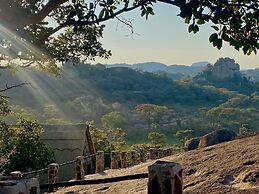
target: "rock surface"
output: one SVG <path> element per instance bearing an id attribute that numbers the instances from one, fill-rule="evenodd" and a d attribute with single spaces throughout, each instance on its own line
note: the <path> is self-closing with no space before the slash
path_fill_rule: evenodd
<path id="1" fill-rule="evenodd" d="M 235 61 L 234 59 L 226 58 L 221 58 L 217 60 L 217 61 L 212 67 L 209 63 L 204 71 L 204 72 L 210 74 L 210 77 L 215 80 L 222 81 L 220 80 L 232 79 L 236 77 L 241 77 L 240 68 L 239 64 L 235 63 Z"/>
<path id="2" fill-rule="evenodd" d="M 196 149 L 199 147 L 200 137 L 197 137 L 193 138 L 189 140 L 186 141 L 184 145 L 184 151 L 188 151 Z"/>
<path id="3" fill-rule="evenodd" d="M 176 162 L 180 163 L 183 168 L 184 194 L 221 194 L 225 193 L 238 194 L 259 194 L 259 135 L 256 136 L 240 139 L 208 147 L 179 154 L 164 158 L 161 160 Z M 77 186 L 60 189 L 56 194 L 86 194 L 90 193 L 125 194 L 147 194 L 147 179 L 139 179 L 141 180 L 125 181 L 114 183 L 95 185 Z M 154 161 L 150 161 L 125 169 L 107 170 L 105 173 L 86 176 L 86 179 L 104 178 L 118 176 L 147 172 L 147 167 L 155 162 Z"/>
<path id="4" fill-rule="evenodd" d="M 233 131 L 225 129 L 220 129 L 222 130 L 217 130 L 205 135 L 201 137 L 200 138 L 199 144 L 199 148 L 201 148 L 217 144 L 224 142 L 233 140 L 236 136 L 236 135 Z"/>
<path id="5" fill-rule="evenodd" d="M 196 137 L 186 141 L 184 145 L 184 151 L 188 151 L 213 145 L 232 140 L 237 136 L 236 133 L 230 130 L 226 129 L 221 129 L 212 132 L 200 137 Z"/>

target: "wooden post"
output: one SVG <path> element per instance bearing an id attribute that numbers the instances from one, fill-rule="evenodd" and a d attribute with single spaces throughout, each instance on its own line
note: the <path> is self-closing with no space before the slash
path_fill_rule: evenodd
<path id="1" fill-rule="evenodd" d="M 173 155 L 173 148 L 171 146 L 169 149 L 169 156 Z"/>
<path id="2" fill-rule="evenodd" d="M 163 151 L 163 156 L 165 157 L 169 156 L 167 154 L 167 148 L 164 148 Z"/>
<path id="3" fill-rule="evenodd" d="M 111 169 L 118 169 L 119 168 L 118 161 L 118 152 L 116 151 L 112 151 L 111 154 Z"/>
<path id="4" fill-rule="evenodd" d="M 48 183 L 54 183 L 58 182 L 58 178 L 59 180 L 58 176 L 59 166 L 57 163 L 51 163 L 48 167 Z M 47 191 L 52 192 L 54 191 L 54 188 L 48 188 L 50 189 Z"/>
<path id="5" fill-rule="evenodd" d="M 149 160 L 150 158 L 150 152 L 147 152 L 146 155 L 146 159 Z"/>
<path id="6" fill-rule="evenodd" d="M 85 160 L 83 156 L 78 156 L 76 157 L 75 168 L 75 179 L 78 180 L 84 180 L 85 173 L 84 169 L 85 165 L 84 166 Z"/>
<path id="7" fill-rule="evenodd" d="M 150 148 L 150 158 L 151 160 L 155 160 L 156 159 L 155 156 L 155 152 L 154 148 Z"/>
<path id="8" fill-rule="evenodd" d="M 87 122 L 86 124 L 85 137 L 83 148 L 83 156 L 92 155 L 96 153 L 92 139 L 90 131 L 90 126 Z M 96 161 L 94 160 L 97 158 L 93 157 L 90 157 L 85 159 L 85 174 L 91 174 L 95 173 L 95 165 Z"/>
<path id="9" fill-rule="evenodd" d="M 128 162 L 127 157 L 127 153 L 128 152 L 125 151 L 121 152 L 121 168 L 126 168 L 127 166 L 127 160 Z"/>
<path id="10" fill-rule="evenodd" d="M 158 161 L 157 160 L 154 164 L 148 167 L 149 174 L 148 189 L 148 194 L 183 194 L 183 185 L 182 172 L 182 168 L 180 164 L 172 162 Z"/>
<path id="11" fill-rule="evenodd" d="M 158 158 L 163 158 L 164 157 L 163 150 L 164 149 L 160 148 L 158 150 Z"/>
<path id="12" fill-rule="evenodd" d="M 14 171 L 10 173 L 10 175 L 11 177 L 20 178 L 22 177 L 22 175 L 21 171 Z"/>
<path id="13" fill-rule="evenodd" d="M 170 156 L 170 148 L 166 148 L 166 155 L 169 156 Z"/>
<path id="14" fill-rule="evenodd" d="M 145 151 L 145 149 L 144 148 L 140 148 L 140 162 L 146 162 Z"/>
<path id="15" fill-rule="evenodd" d="M 85 175 L 90 174 L 92 173 L 91 169 L 93 169 L 91 167 L 89 158 L 85 158 L 84 163 L 84 171 Z"/>
<path id="16" fill-rule="evenodd" d="M 104 172 L 104 151 L 98 151 L 96 157 L 96 173 L 100 173 Z"/>
<path id="17" fill-rule="evenodd" d="M 159 157 L 159 152 L 157 148 L 155 148 L 154 151 L 154 155 L 155 159 L 158 159 Z"/>
<path id="18" fill-rule="evenodd" d="M 135 150 L 134 150 L 132 151 L 131 152 L 131 158 L 132 166 L 137 164 L 137 154 Z"/>
<path id="19" fill-rule="evenodd" d="M 127 167 L 128 167 L 132 166 L 131 153 L 132 152 L 127 152 Z"/>

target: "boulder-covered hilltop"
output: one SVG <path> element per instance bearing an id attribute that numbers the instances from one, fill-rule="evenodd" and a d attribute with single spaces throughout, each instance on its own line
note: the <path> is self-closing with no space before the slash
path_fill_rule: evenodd
<path id="1" fill-rule="evenodd" d="M 239 64 L 234 62 L 236 61 L 234 59 L 226 58 L 221 58 L 217 60 L 217 61 L 214 65 L 208 64 L 207 65 L 203 72 L 205 74 L 206 74 L 209 79 L 213 79 L 219 81 L 229 80 L 241 77 L 240 68 Z"/>
<path id="2" fill-rule="evenodd" d="M 225 193 L 234 194 L 259 194 L 259 135 L 241 139 L 240 139 L 200 149 L 182 153 L 167 157 L 159 160 L 177 162 L 183 166 L 184 194 L 221 194 Z M 141 180 L 124 181 L 120 182 L 94 185 L 67 187 L 57 191 L 56 194 L 86 194 L 90 193 L 123 194 L 147 194 L 147 179 L 139 179 Z M 86 179 L 106 178 L 109 177 L 126 175 L 147 172 L 147 167 L 156 161 L 150 161 L 126 169 L 112 170 L 107 170 L 102 174 L 98 174 L 86 176 Z"/>
<path id="3" fill-rule="evenodd" d="M 208 85 L 212 85 L 219 88 L 226 88 L 233 91 L 237 91 L 241 93 L 248 94 L 250 94 L 256 91 L 257 91 L 256 85 L 251 81 L 241 74 L 240 69 L 240 65 L 233 59 L 226 57 L 227 58 L 222 58 L 218 59 L 214 65 L 210 64 L 206 64 L 208 65 L 203 69 L 203 71 L 193 78 L 194 81 L 200 84 Z"/>

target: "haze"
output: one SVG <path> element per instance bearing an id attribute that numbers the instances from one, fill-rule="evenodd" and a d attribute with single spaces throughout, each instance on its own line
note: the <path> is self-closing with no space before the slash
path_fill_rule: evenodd
<path id="1" fill-rule="evenodd" d="M 170 65 L 173 64 L 179 64 L 190 65 L 195 62 L 206 61 L 213 63 L 220 57 L 229 57 L 235 59 L 236 62 L 240 64 L 241 69 L 255 68 L 259 67 L 259 55 L 252 54 L 249 56 L 245 56 L 242 51 L 238 52 L 226 43 L 221 50 L 219 50 L 211 45 L 208 40 L 209 36 L 213 31 L 210 27 L 211 24 L 207 24 L 200 27 L 200 32 L 196 34 L 192 34 L 188 33 L 188 27 L 181 18 L 176 16 L 179 12 L 177 8 L 161 4 L 155 6 L 155 16 L 151 16 L 147 21 L 141 17 L 139 11 L 136 11 L 132 13 L 126 13 L 123 17 L 129 19 L 133 19 L 133 24 L 136 35 L 130 36 L 126 36 L 130 34 L 130 29 L 114 20 L 106 23 L 107 28 L 106 28 L 102 42 L 106 48 L 112 50 L 113 55 L 109 60 L 99 59 L 95 62 L 108 63 L 135 63 L 151 61 L 156 61 Z"/>

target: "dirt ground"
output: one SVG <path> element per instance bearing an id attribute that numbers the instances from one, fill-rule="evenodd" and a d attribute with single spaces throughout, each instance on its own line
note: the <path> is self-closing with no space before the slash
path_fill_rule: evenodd
<path id="1" fill-rule="evenodd" d="M 259 194 L 259 135 L 251 137 L 245 138 L 200 149 L 170 156 L 159 160 L 178 162 L 182 165 L 183 169 L 184 191 L 185 194 L 223 194 L 227 193 L 240 194 Z M 139 179 L 141 180 L 123 181 L 115 183 L 111 183 L 95 185 L 80 186 L 76 186 L 59 189 L 55 194 L 86 194 L 90 193 L 101 194 L 147 194 L 147 183 L 148 179 Z M 149 161 L 126 169 L 112 170 L 108 170 L 101 174 L 89 175 L 84 178 L 88 179 L 103 178 L 117 176 L 128 175 L 130 174 L 147 172 L 147 167 L 155 161 Z"/>

